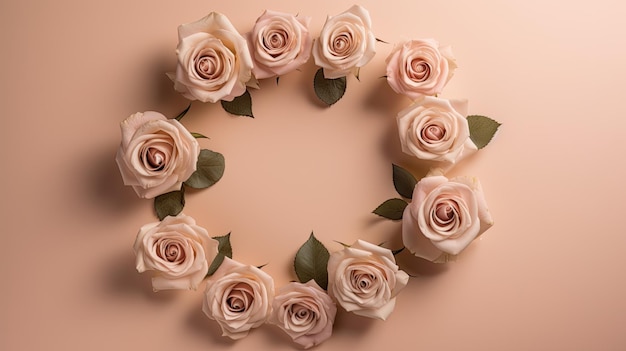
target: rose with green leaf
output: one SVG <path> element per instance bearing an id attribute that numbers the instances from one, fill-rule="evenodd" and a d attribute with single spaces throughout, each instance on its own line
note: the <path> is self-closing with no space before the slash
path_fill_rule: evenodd
<path id="1" fill-rule="evenodd" d="M 393 311 L 397 294 L 405 287 L 408 282 L 409 276 L 396 265 L 395 258 L 391 250 L 372 244 L 362 240 L 358 240 L 352 245 L 331 254 L 328 263 L 328 290 L 330 295 L 346 310 L 361 316 L 385 320 Z"/>
<path id="2" fill-rule="evenodd" d="M 226 16 L 220 13 L 213 12 L 203 18 L 191 23 L 180 25 L 178 29 L 179 43 L 177 49 L 178 64 L 175 74 L 167 74 L 174 82 L 174 88 L 188 99 L 214 103 L 220 100 L 231 101 L 247 92 L 247 83 L 252 79 L 252 70 L 253 64 L 245 38 L 241 36 Z"/>
<path id="3" fill-rule="evenodd" d="M 152 198 L 168 192 L 180 190 L 182 183 L 188 179 L 196 170 L 200 148 L 196 139 L 177 119 L 168 119 L 158 112 L 148 111 L 133 114 L 121 123 L 122 140 L 116 156 L 116 160 L 125 185 L 131 185 L 140 198 Z"/>
<path id="4" fill-rule="evenodd" d="M 386 76 L 388 84 L 396 93 L 404 95 L 414 100 L 424 96 L 433 96 L 441 93 L 443 88 L 453 75 L 456 65 L 450 46 L 442 46 L 434 39 L 408 40 L 397 44 L 386 59 Z"/>
<path id="5" fill-rule="evenodd" d="M 245 265 L 224 256 L 223 261 L 215 273 L 207 279 L 207 288 L 204 295 L 202 310 L 209 318 L 215 320 L 220 326 L 224 335 L 236 340 L 247 336 L 250 330 L 264 324 L 271 313 L 274 296 L 274 283 L 272 277 L 258 268 L 250 265 Z"/>
<path id="6" fill-rule="evenodd" d="M 402 235 L 404 246 L 416 256 L 435 262 L 447 262 L 460 253 L 474 240 L 493 225 L 493 220 L 487 206 L 481 185 L 478 179 L 473 177 L 458 177 L 450 179 L 440 175 L 423 177 L 415 187 L 411 202 L 405 209 L 402 218 Z"/>
<path id="7" fill-rule="evenodd" d="M 252 30 L 247 36 L 248 43 L 254 64 L 253 73 L 256 79 L 264 79 L 283 75 L 296 69 L 309 60 L 311 51 L 312 39 L 308 29 L 311 17 L 298 17 L 288 13 L 266 10 L 257 20 Z"/>
<path id="8" fill-rule="evenodd" d="M 193 218 L 180 213 L 178 216 L 168 216 L 161 221 L 144 225 L 140 230 L 135 240 L 134 249 L 136 256 L 136 267 L 139 272 L 150 271 L 155 272 L 152 282 L 154 291 L 172 289 L 191 289 L 195 290 L 205 277 L 209 269 L 209 264 L 214 260 L 218 253 L 218 242 L 209 237 L 207 230 L 197 225 Z"/>

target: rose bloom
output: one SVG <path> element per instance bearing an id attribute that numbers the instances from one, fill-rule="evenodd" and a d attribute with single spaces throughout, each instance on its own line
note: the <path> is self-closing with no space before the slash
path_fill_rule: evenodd
<path id="1" fill-rule="evenodd" d="M 302 346 L 306 349 L 319 344 L 329 338 L 332 334 L 332 330 L 336 312 L 336 306 L 328 294 L 322 289 L 317 284 L 313 279 L 306 283 L 292 282 L 281 288 L 275 297 L 273 305 L 273 311 L 269 321 L 278 326 L 290 336 L 294 341 Z"/>
<path id="2" fill-rule="evenodd" d="M 252 72 L 256 79 L 268 78 L 285 74 L 294 70 L 303 64 L 309 59 L 312 45 L 312 40 L 308 30 L 310 17 L 298 17 L 285 13 L 266 10 L 257 20 L 255 25 L 247 37 L 250 51 L 254 64 Z"/>
<path id="3" fill-rule="evenodd" d="M 371 20 L 368 11 L 361 6 L 355 5 L 346 11 L 338 15 L 328 17 L 321 31 L 320 36 L 315 42 L 312 51 L 316 65 L 324 68 L 324 77 L 328 79 L 340 78 L 350 73 L 357 74 L 359 68 L 368 63 L 375 56 L 375 44 L 376 40 L 371 30 Z"/>
<path id="4" fill-rule="evenodd" d="M 143 226 L 138 233 L 134 246 L 136 257 L 136 268 L 141 273 L 145 271 L 156 271 L 155 276 L 151 279 L 154 291 L 170 289 L 191 289 L 195 290 L 208 273 L 209 265 L 218 254 L 218 242 L 210 237 L 205 229 L 197 225 L 194 219 L 183 214 L 175 216 L 167 216 L 160 222 L 151 223 Z"/>
<path id="5" fill-rule="evenodd" d="M 450 100 L 426 96 L 406 108 L 397 115 L 399 136 L 403 152 L 423 160 L 442 161 L 452 165 L 462 158 L 478 149 L 471 140 L 469 128 L 466 116 L 468 108 L 467 100 Z"/>
<path id="6" fill-rule="evenodd" d="M 132 186 L 138 195 L 143 198 L 152 198 L 170 191 L 179 190 L 183 182 L 188 179 L 196 169 L 197 161 L 200 151 L 198 142 L 181 123 L 174 119 L 169 119 L 157 112 L 148 111 L 143 113 L 135 113 L 121 123 L 122 140 L 116 156 L 116 160 L 122 176 L 124 184 Z"/>
<path id="7" fill-rule="evenodd" d="M 250 329 L 258 327 L 264 323 L 271 313 L 274 294 L 274 285 L 272 277 L 255 266 L 245 265 L 226 257 L 216 272 L 208 279 L 202 307 L 204 313 L 211 319 L 216 320 L 222 329 L 223 335 L 235 339 L 240 339 L 248 335 Z"/>
<path id="8" fill-rule="evenodd" d="M 409 276 L 396 265 L 394 255 L 390 250 L 364 241 L 359 240 L 351 246 L 331 254 L 328 263 L 328 292 L 346 310 L 362 316 L 384 320 L 388 317 L 395 307 L 395 297 L 407 284 Z"/>
<path id="9" fill-rule="evenodd" d="M 405 95 L 413 100 L 425 95 L 435 95 L 440 93 L 453 74 L 456 66 L 450 46 L 440 47 L 437 41 L 432 39 L 406 41 L 395 46 L 386 60 L 387 66 L 387 81 L 391 88 L 397 93 Z"/>
<path id="10" fill-rule="evenodd" d="M 175 82 L 174 89 L 190 100 L 199 100 L 203 102 L 215 102 L 221 100 L 231 101 L 246 92 L 246 83 L 250 81 L 252 77 L 251 69 L 253 65 L 246 41 L 237 31 L 225 15 L 214 12 L 195 22 L 181 25 L 178 29 L 179 41 L 177 49 L 178 63 L 176 73 L 167 75 Z"/>
<path id="11" fill-rule="evenodd" d="M 416 256 L 432 261 L 447 261 L 440 259 L 448 255 L 457 255 L 463 250 L 476 238 L 493 225 L 492 217 L 488 210 L 480 182 L 474 177 L 457 177 L 449 180 L 443 176 L 428 176 L 420 180 L 415 187 L 411 203 L 405 209 L 402 220 L 402 236 L 405 247 Z"/>

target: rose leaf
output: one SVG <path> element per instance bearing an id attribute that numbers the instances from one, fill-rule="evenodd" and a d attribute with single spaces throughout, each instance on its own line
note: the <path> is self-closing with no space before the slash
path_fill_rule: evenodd
<path id="1" fill-rule="evenodd" d="M 179 115 L 174 118 L 179 121 L 186 115 L 189 110 L 191 106 L 191 104 L 190 102 L 186 109 L 183 110 Z"/>
<path id="2" fill-rule="evenodd" d="M 202 138 L 209 139 L 208 137 L 202 134 L 194 132 L 189 133 L 195 138 L 198 139 L 198 138 Z"/>
<path id="3" fill-rule="evenodd" d="M 342 98 L 346 90 L 346 77 L 342 77 L 334 79 L 329 79 L 325 78 L 323 72 L 323 68 L 320 68 L 316 73 L 314 79 L 314 89 L 316 94 L 319 99 L 329 106 L 332 105 Z"/>
<path id="4" fill-rule="evenodd" d="M 154 208 L 158 217 L 160 221 L 161 220 L 168 216 L 175 216 L 179 214 L 182 210 L 184 206 L 185 202 L 184 195 L 184 190 L 182 187 L 181 190 L 172 191 L 161 195 L 157 196 L 154 201 Z"/>
<path id="5" fill-rule="evenodd" d="M 478 149 L 481 149 L 487 145 L 491 140 L 495 134 L 501 124 L 498 122 L 488 117 L 479 115 L 471 115 L 467 117 L 470 133 L 470 137 L 471 139 Z"/>
<path id="6" fill-rule="evenodd" d="M 385 218 L 393 220 L 398 220 L 402 219 L 404 210 L 408 204 L 405 200 L 397 198 L 393 198 L 385 201 L 373 211 L 373 213 Z"/>
<path id="7" fill-rule="evenodd" d="M 230 233 L 224 236 L 212 237 L 218 241 L 218 253 L 213 261 L 210 266 L 208 271 L 207 276 L 213 275 L 219 267 L 223 261 L 225 257 L 232 258 L 232 247 L 230 241 Z"/>
<path id="8" fill-rule="evenodd" d="M 319 286 L 325 290 L 327 289 L 328 281 L 328 277 L 327 266 L 330 255 L 329 252 L 321 242 L 316 239 L 312 232 L 309 238 L 299 249 L 296 254 L 294 262 L 294 266 L 297 277 L 302 284 L 314 279 Z"/>
<path id="9" fill-rule="evenodd" d="M 407 170 L 397 165 L 392 164 L 393 181 L 395 189 L 399 194 L 405 198 L 411 199 L 413 194 L 414 189 L 417 182 L 416 178 Z"/>
<path id="10" fill-rule="evenodd" d="M 225 167 L 225 161 L 223 155 L 219 153 L 206 149 L 202 149 L 198 158 L 196 171 L 183 183 L 192 188 L 206 188 L 211 186 L 218 182 L 223 175 Z"/>
<path id="11" fill-rule="evenodd" d="M 225 111 L 231 114 L 239 116 L 245 116 L 254 118 L 252 111 L 252 102 L 251 95 L 247 89 L 241 96 L 236 97 L 231 101 L 226 101 L 222 100 L 221 103 L 222 106 Z"/>

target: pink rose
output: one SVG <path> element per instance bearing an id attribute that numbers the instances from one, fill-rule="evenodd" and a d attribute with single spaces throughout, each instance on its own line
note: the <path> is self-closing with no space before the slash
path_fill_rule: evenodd
<path id="1" fill-rule="evenodd" d="M 328 292 L 346 310 L 362 316 L 384 320 L 390 315 L 395 306 L 395 297 L 407 284 L 409 276 L 396 265 L 394 256 L 390 250 L 364 241 L 359 240 L 351 246 L 331 254 L 328 263 Z"/>
<path id="2" fill-rule="evenodd" d="M 332 330 L 336 312 L 336 306 L 328 294 L 318 286 L 314 280 L 311 280 L 304 284 L 297 282 L 292 282 L 280 289 L 274 300 L 273 306 L 273 310 L 270 322 L 278 326 L 284 331 L 297 343 L 301 345 L 306 349 L 319 344 L 329 338 L 332 334 Z"/>
<path id="3" fill-rule="evenodd" d="M 178 63 L 176 73 L 167 75 L 175 82 L 175 90 L 179 92 L 189 100 L 199 100 L 203 102 L 215 102 L 221 100 L 231 101 L 246 92 L 246 83 L 250 81 L 252 77 L 251 69 L 253 65 L 246 41 L 237 31 L 225 15 L 214 12 L 195 22 L 181 25 L 178 29 L 179 41 L 177 49 Z"/>
<path id="4" fill-rule="evenodd" d="M 355 5 L 346 11 L 338 15 L 328 17 L 321 31 L 320 36 L 315 42 L 312 51 L 316 65 L 324 69 L 324 78 L 333 79 L 345 76 L 350 73 L 357 74 L 359 68 L 365 65 L 374 57 L 376 40 L 371 30 L 371 19 L 368 11 L 361 6 Z"/>
<path id="5" fill-rule="evenodd" d="M 187 180 L 196 169 L 197 161 L 200 151 L 198 142 L 181 123 L 174 119 L 169 119 L 157 112 L 148 111 L 148 112 L 133 114 L 121 123 L 122 140 L 116 156 L 116 160 L 122 176 L 124 184 L 132 186 L 138 195 L 143 198 L 152 198 L 171 191 L 179 190 L 183 182 Z"/>
<path id="6" fill-rule="evenodd" d="M 435 262 L 444 262 L 448 260 L 450 255 L 457 255 L 463 250 L 476 238 L 493 225 L 492 217 L 488 210 L 480 182 L 474 177 L 457 177 L 449 180 L 443 176 L 429 176 L 420 180 L 416 185 L 411 202 L 405 209 L 402 221 L 402 236 L 405 247 L 416 256 Z"/>
<path id="7" fill-rule="evenodd" d="M 156 271 L 155 276 L 151 279 L 154 291 L 170 289 L 196 289 L 208 272 L 209 265 L 218 254 L 218 242 L 210 237 L 205 229 L 197 225 L 194 219 L 183 214 L 175 216 L 168 216 L 160 222 L 151 223 L 143 226 L 138 233 L 134 246 L 136 257 L 136 268 L 141 273 L 145 271 Z"/>
<path id="8" fill-rule="evenodd" d="M 257 20 L 255 25 L 247 37 L 250 51 L 254 64 L 252 72 L 257 79 L 268 78 L 285 74 L 294 70 L 306 62 L 309 58 L 312 45 L 312 40 L 308 30 L 310 17 L 297 17 L 290 14 L 266 10 Z"/>
<path id="9" fill-rule="evenodd" d="M 450 46 L 440 47 L 435 39 L 423 39 L 406 41 L 395 46 L 387 58 L 387 81 L 391 88 L 397 93 L 405 95 L 413 100 L 425 95 L 435 95 L 440 93 L 453 74 L 456 66 Z"/>
<path id="10" fill-rule="evenodd" d="M 425 96 L 400 112 L 397 116 L 398 128 L 402 151 L 423 160 L 442 161 L 450 164 L 454 164 L 463 157 L 477 150 L 475 144 L 471 141 L 469 128 L 466 116 L 468 108 L 466 100 L 449 100 L 435 97 Z"/>
<path id="11" fill-rule="evenodd" d="M 226 257 L 216 272 L 207 281 L 207 287 L 203 302 L 203 312 L 211 319 L 217 321 L 223 331 L 223 335 L 235 339 L 240 339 L 248 335 L 250 329 L 258 327 L 264 323 L 271 313 L 274 294 L 274 285 L 272 277 L 255 266 L 245 265 Z"/>

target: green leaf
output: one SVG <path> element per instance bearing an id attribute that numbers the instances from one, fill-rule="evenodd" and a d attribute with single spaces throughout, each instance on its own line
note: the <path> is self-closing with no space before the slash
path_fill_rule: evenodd
<path id="1" fill-rule="evenodd" d="M 174 118 L 179 121 L 186 115 L 189 110 L 191 106 L 191 104 L 190 102 L 186 109 L 183 110 L 179 115 Z"/>
<path id="2" fill-rule="evenodd" d="M 320 68 L 316 73 L 314 79 L 314 89 L 316 94 L 319 99 L 329 106 L 337 102 L 344 94 L 346 90 L 346 77 L 342 77 L 334 79 L 329 79 L 325 78 L 323 72 L 323 68 Z"/>
<path id="3" fill-rule="evenodd" d="M 254 118 L 252 111 L 252 102 L 251 95 L 247 89 L 242 95 L 235 98 L 231 101 L 226 101 L 222 100 L 221 104 L 225 111 L 234 115 L 251 117 Z"/>
<path id="4" fill-rule="evenodd" d="M 224 236 L 212 237 L 218 241 L 218 253 L 217 255 L 211 264 L 208 271 L 207 276 L 213 275 L 219 267 L 223 261 L 225 257 L 232 258 L 232 247 L 230 241 L 230 233 Z"/>
<path id="5" fill-rule="evenodd" d="M 403 213 L 405 209 L 408 204 L 405 200 L 397 198 L 389 199 L 384 202 L 373 211 L 373 213 L 385 218 L 393 220 L 398 220 L 402 219 Z"/>
<path id="6" fill-rule="evenodd" d="M 411 199 L 413 194 L 414 189 L 417 182 L 416 178 L 407 170 L 399 166 L 392 164 L 393 174 L 393 180 L 394 186 L 396 190 L 399 194 L 405 198 Z"/>
<path id="7" fill-rule="evenodd" d="M 208 137 L 204 136 L 205 135 L 199 133 L 191 132 L 190 134 L 195 138 L 204 138 L 209 139 Z"/>
<path id="8" fill-rule="evenodd" d="M 196 171 L 183 183 L 186 185 L 193 188 L 206 188 L 211 186 L 218 182 L 223 175 L 225 167 L 225 161 L 222 154 L 206 149 L 202 149 L 198 158 Z"/>
<path id="9" fill-rule="evenodd" d="M 470 133 L 470 137 L 479 150 L 487 145 L 491 140 L 495 134 L 501 124 L 498 122 L 488 117 L 479 115 L 469 115 L 467 119 L 469 126 Z"/>
<path id="10" fill-rule="evenodd" d="M 404 251 L 405 247 L 403 246 L 402 248 L 395 250 L 392 251 L 392 254 L 395 256 L 403 251 Z"/>
<path id="11" fill-rule="evenodd" d="M 322 289 L 327 290 L 328 278 L 327 266 L 330 254 L 321 242 L 316 239 L 312 232 L 309 238 L 299 249 L 296 254 L 294 262 L 294 266 L 297 277 L 302 284 L 314 279 Z"/>
<path id="12" fill-rule="evenodd" d="M 184 207 L 185 202 L 184 195 L 184 189 L 180 188 L 182 189 L 170 192 L 157 196 L 154 201 L 154 208 L 159 219 L 162 220 L 169 215 L 170 216 L 175 216 L 179 214 Z"/>

